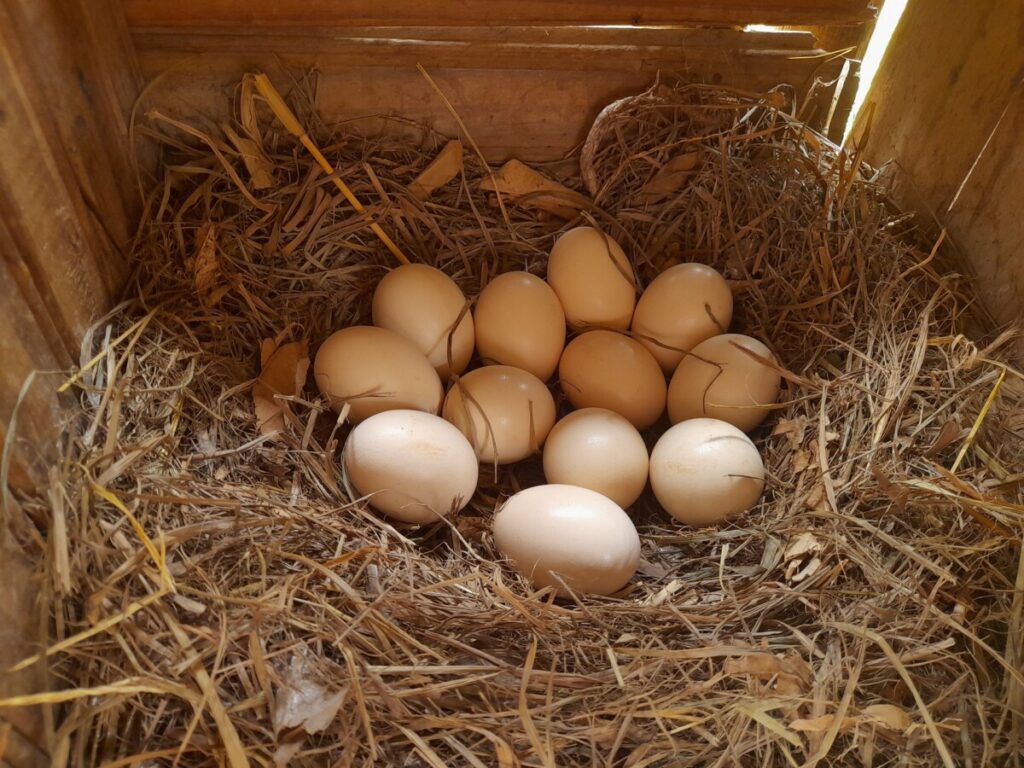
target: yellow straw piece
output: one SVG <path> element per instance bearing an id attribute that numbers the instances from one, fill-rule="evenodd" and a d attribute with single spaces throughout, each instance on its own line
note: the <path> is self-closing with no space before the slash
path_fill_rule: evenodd
<path id="1" fill-rule="evenodd" d="M 254 76 L 256 87 L 284 127 L 302 143 L 325 172 L 330 175 L 335 174 L 335 170 L 316 145 L 265 74 L 259 73 Z M 370 228 L 401 264 L 410 264 L 409 260 L 389 236 L 374 222 L 370 222 Z M 336 175 L 332 176 L 335 184 L 355 210 L 361 213 L 365 211 L 364 207 L 348 186 Z"/>
<path id="2" fill-rule="evenodd" d="M 1006 375 L 1006 369 L 1004 368 L 984 404 L 954 462 L 950 471 L 955 473 L 973 442 L 985 418 L 1000 390 Z"/>

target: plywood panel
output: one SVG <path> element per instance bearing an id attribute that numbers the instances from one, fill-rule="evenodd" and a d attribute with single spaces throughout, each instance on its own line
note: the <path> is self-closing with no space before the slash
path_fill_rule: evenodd
<path id="1" fill-rule="evenodd" d="M 123 0 L 128 21 L 132 26 L 200 28 L 214 26 L 234 28 L 250 25 L 294 26 L 397 25 L 505 25 L 509 24 L 628 25 L 700 24 L 741 25 L 754 23 L 806 25 L 862 21 L 872 16 L 871 0 L 647 0 L 629 3 L 611 0 L 251 0 L 242 3 L 234 0 Z"/>
<path id="2" fill-rule="evenodd" d="M 1024 218 L 1020 213 L 1020 194 L 1024 187 L 1024 119 L 1021 106 L 1024 71 L 1024 6 L 1017 0 L 994 0 L 966 3 L 955 0 L 910 0 L 881 68 L 869 98 L 878 104 L 867 153 L 876 165 L 892 159 L 896 197 L 906 207 L 932 212 L 977 274 L 983 302 L 1002 323 L 1022 319 L 1020 297 L 1024 296 L 1024 261 L 1020 257 L 1020 246 L 1024 239 Z"/>

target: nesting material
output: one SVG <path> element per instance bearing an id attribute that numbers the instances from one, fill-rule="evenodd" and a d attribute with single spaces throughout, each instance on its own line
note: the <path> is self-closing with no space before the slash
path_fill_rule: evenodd
<path id="1" fill-rule="evenodd" d="M 1022 379 L 1001 357 L 1010 334 L 992 335 L 968 287 L 887 197 L 876 178 L 787 115 L 781 91 L 761 97 L 709 87 L 659 87 L 605 109 L 576 162 L 541 169 L 550 181 L 590 195 L 568 224 L 521 198 L 496 201 L 488 172 L 468 153 L 452 179 L 429 191 L 422 173 L 449 140 L 424 130 L 414 139 L 365 138 L 321 129 L 298 90 L 288 98 L 367 211 L 354 212 L 320 169 L 254 98 L 249 81 L 234 132 L 256 144 L 266 159 L 257 180 L 223 135 L 186 134 L 157 115 L 145 127 L 161 144 L 164 163 L 133 250 L 138 266 L 127 297 L 87 336 L 74 389 L 78 404 L 46 499 L 20 500 L 45 529 L 54 643 L 42 661 L 52 667 L 60 730 L 53 747 L 73 766 L 576 765 L 863 765 L 893 760 L 907 766 L 1008 764 L 1021 752 L 1024 707 L 1021 531 Z M 726 527 L 696 530 L 671 520 L 646 492 L 631 510 L 642 540 L 640 570 L 616 597 L 556 600 L 500 562 L 490 534 L 493 511 L 509 494 L 542 482 L 538 458 L 481 472 L 481 487 L 466 508 L 432 525 L 410 530 L 373 513 L 350 486 L 339 459 L 347 430 L 307 378 L 298 392 L 288 371 L 275 371 L 277 412 L 258 423 L 253 409 L 263 345 L 299 344 L 282 360 L 296 366 L 337 328 L 369 322 L 374 287 L 395 259 L 366 223 L 378 221 L 412 261 L 442 269 L 471 300 L 496 273 L 522 269 L 541 275 L 556 233 L 573 226 L 600 226 L 631 256 L 641 288 L 674 263 L 703 262 L 725 274 L 735 295 L 732 330 L 768 341 L 784 381 L 780 405 L 751 436 L 765 458 L 766 490 L 761 503 Z"/>

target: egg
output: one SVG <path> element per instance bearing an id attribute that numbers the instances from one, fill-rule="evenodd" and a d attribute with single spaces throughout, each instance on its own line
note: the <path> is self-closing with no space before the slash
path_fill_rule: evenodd
<path id="1" fill-rule="evenodd" d="M 455 282 L 440 270 L 425 264 L 408 264 L 391 269 L 378 284 L 372 300 L 373 325 L 390 330 L 411 341 L 429 360 L 442 379 L 447 379 L 452 371 L 459 374 L 467 367 L 474 350 L 474 325 L 471 313 L 466 309 L 466 298 Z M 448 357 L 449 336 L 451 339 L 451 370 Z"/>
<path id="2" fill-rule="evenodd" d="M 355 424 L 384 410 L 411 409 L 437 414 L 444 391 L 440 379 L 428 360 L 411 342 L 387 329 L 370 326 L 353 326 L 336 332 L 324 341 L 317 352 L 314 364 L 315 380 L 321 392 L 335 411 L 340 411 L 346 402 L 350 405 L 349 419 Z"/>
<path id="3" fill-rule="evenodd" d="M 732 318 L 733 300 L 731 289 L 721 274 L 712 268 L 698 263 L 684 263 L 669 268 L 655 278 L 639 298 L 630 327 L 633 333 L 653 355 L 666 373 L 671 373 L 689 350 L 704 340 L 727 331 Z"/>
<path id="4" fill-rule="evenodd" d="M 481 462 L 504 464 L 516 462 L 539 450 L 555 421 L 556 413 L 553 397 L 542 381 L 529 372 L 508 366 L 489 366 L 472 371 L 461 378 L 451 387 L 444 404 L 443 416 L 457 427 L 472 443 Z"/>
<path id="5" fill-rule="evenodd" d="M 594 330 L 580 335 L 567 345 L 559 365 L 560 385 L 569 400 L 575 408 L 597 407 L 608 409 L 623 416 L 638 429 L 645 429 L 655 423 L 664 411 L 666 399 L 666 382 L 660 367 L 652 355 L 642 344 L 623 334 L 605 330 Z"/>
<path id="6" fill-rule="evenodd" d="M 552 288 L 540 278 L 523 271 L 514 271 L 499 275 L 488 283 L 478 297 L 475 312 L 476 347 L 480 356 L 485 362 L 508 365 L 528 371 L 543 381 L 549 379 L 557 367 L 565 342 L 566 322 L 561 303 Z"/>
<path id="7" fill-rule="evenodd" d="M 413 410 L 392 410 L 369 417 L 354 428 L 347 439 L 343 453 L 343 462 L 349 481 L 360 494 L 367 497 L 370 505 L 382 513 L 399 521 L 418 524 L 431 523 L 466 506 L 475 491 L 479 467 L 474 450 L 462 433 L 447 421 L 435 415 Z"/>
<path id="8" fill-rule="evenodd" d="M 606 234 L 591 227 L 579 227 L 567 231 L 557 239 L 551 251 L 548 264 L 547 280 L 559 298 L 570 326 L 577 330 L 593 326 L 624 330 L 629 327 L 635 304 L 635 281 L 630 263 L 620 246 Z"/>
<path id="9" fill-rule="evenodd" d="M 499 552 L 511 561 L 516 570 L 538 588 L 553 586 L 558 595 L 565 597 L 571 593 L 562 583 L 577 593 L 607 595 L 616 592 L 626 585 L 635 572 L 640 559 L 640 542 L 636 529 L 627 514 L 614 502 L 593 490 L 569 485 L 554 484 L 533 487 L 514 494 L 496 513 L 493 524 L 494 543 Z"/>
<path id="10" fill-rule="evenodd" d="M 621 415 L 602 408 L 585 408 L 569 414 L 555 424 L 547 438 L 543 454 L 543 465 L 545 477 L 549 483 L 572 485 L 590 489 L 609 498 L 621 507 L 627 507 L 634 503 L 643 491 L 648 477 L 648 452 L 643 438 L 633 425 Z"/>
<path id="11" fill-rule="evenodd" d="M 699 527 L 716 524 L 735 516 L 756 504 L 762 493 L 764 485 L 764 466 L 758 451 L 747 435 L 733 425 L 715 419 L 699 418 L 678 423 L 665 432 L 656 444 L 651 454 L 650 477 L 653 492 L 661 505 L 672 517 L 688 525 Z"/>
<path id="12" fill-rule="evenodd" d="M 680 363 L 672 377 L 668 393 L 668 410 L 670 421 L 677 423 L 687 419 L 709 417 L 726 421 L 745 431 L 750 431 L 766 419 L 779 395 L 781 379 L 776 370 L 748 355 L 738 347 L 749 350 L 760 357 L 774 361 L 774 356 L 766 345 L 756 339 L 740 334 L 724 334 L 708 339 L 695 347 Z"/>

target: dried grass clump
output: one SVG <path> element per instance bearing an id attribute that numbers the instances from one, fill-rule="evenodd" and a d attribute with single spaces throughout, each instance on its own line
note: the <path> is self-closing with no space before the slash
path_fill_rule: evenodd
<path id="1" fill-rule="evenodd" d="M 660 87 L 602 112 L 582 154 L 582 169 L 559 180 L 590 192 L 595 205 L 583 214 L 621 241 L 644 283 L 673 262 L 699 259 L 725 272 L 739 290 L 734 328 L 767 340 L 790 372 L 782 407 L 755 438 L 766 458 L 770 486 L 758 508 L 722 529 L 691 530 L 669 520 L 646 495 L 633 510 L 643 540 L 643 570 L 620 596 L 558 604 L 502 567 L 488 537 L 488 519 L 503 496 L 542 480 L 537 460 L 489 473 L 472 505 L 448 525 L 398 530 L 349 495 L 337 459 L 345 432 L 308 383 L 282 410 L 283 433 L 260 434 L 251 403 L 263 339 L 318 343 L 335 328 L 368 321 L 371 291 L 393 259 L 366 226 L 375 218 L 413 260 L 438 265 L 472 296 L 496 272 L 519 267 L 542 273 L 553 237 L 567 224 L 505 199 L 505 212 L 478 186 L 488 172 L 469 154 L 461 176 L 421 201 L 406 186 L 445 143 L 427 130 L 421 143 L 318 129 L 316 139 L 369 211 L 357 215 L 292 138 L 245 91 L 235 138 L 153 118 L 149 130 L 162 146 L 164 175 L 150 199 L 137 241 L 131 297 L 101 321 L 83 347 L 83 363 L 96 359 L 75 381 L 81 407 L 40 519 L 49 519 L 55 643 L 46 658 L 63 689 L 45 700 L 64 700 L 55 748 L 74 766 L 606 765 L 611 766 L 1020 765 L 1024 708 L 1024 562 L 1021 558 L 1024 381 L 999 358 L 1008 336 L 965 338 L 973 310 L 970 287 L 918 238 L 913 219 L 893 210 L 875 178 L 781 111 L 784 100 L 695 86 Z"/>

